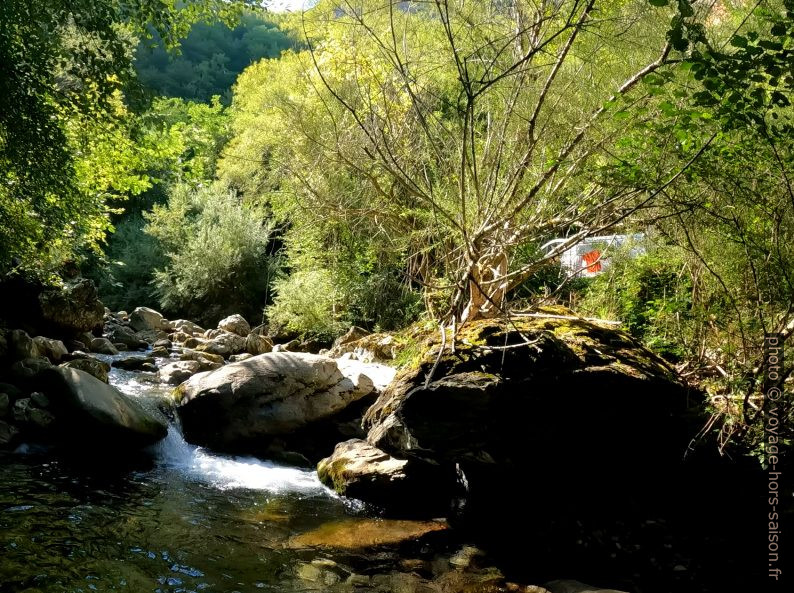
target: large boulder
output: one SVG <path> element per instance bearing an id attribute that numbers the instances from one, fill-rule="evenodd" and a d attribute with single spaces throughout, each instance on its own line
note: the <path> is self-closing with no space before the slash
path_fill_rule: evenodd
<path id="1" fill-rule="evenodd" d="M 138 307 L 129 315 L 129 324 L 135 332 L 140 332 L 150 330 L 159 330 L 168 329 L 168 325 L 165 321 L 161 313 L 147 307 Z"/>
<path id="2" fill-rule="evenodd" d="M 337 444 L 331 456 L 320 461 L 317 466 L 318 476 L 322 482 L 340 494 L 350 498 L 362 499 L 385 508 L 393 514 L 415 509 L 417 499 L 422 501 L 424 511 L 430 515 L 448 510 L 446 505 L 453 493 L 454 475 L 445 476 L 438 467 L 415 460 L 397 459 L 363 440 L 352 439 Z"/>
<path id="3" fill-rule="evenodd" d="M 104 315 L 104 307 L 98 297 L 96 287 L 93 282 L 87 279 L 79 279 L 60 288 L 47 289 L 41 292 L 38 297 L 42 320 L 47 329 L 51 329 L 55 333 L 61 335 L 72 335 L 82 332 L 93 331 L 102 327 Z"/>
<path id="4" fill-rule="evenodd" d="M 120 448 L 137 448 L 152 444 L 163 438 L 167 432 L 167 424 L 165 420 L 148 411 L 133 399 L 126 396 L 113 387 L 78 369 L 53 367 L 41 373 L 37 378 L 38 383 L 44 387 L 43 391 L 50 394 L 51 407 L 57 422 L 57 430 L 67 443 L 88 443 L 92 447 L 86 451 L 113 453 Z"/>
<path id="5" fill-rule="evenodd" d="M 232 363 L 212 372 L 195 375 L 177 388 L 176 392 L 179 402 L 179 412 L 186 438 L 190 441 L 222 448 L 237 448 L 243 444 L 280 435 L 286 435 L 298 429 L 333 416 L 374 390 L 372 382 L 359 374 L 357 383 L 342 373 L 334 360 L 323 356 L 298 353 L 266 353 L 240 362 Z"/>
<path id="6" fill-rule="evenodd" d="M 233 314 L 221 320 L 218 324 L 218 329 L 228 332 L 236 334 L 242 337 L 246 337 L 252 331 L 249 324 L 240 314 Z"/>
<path id="7" fill-rule="evenodd" d="M 631 496 L 657 491 L 677 472 L 696 425 L 692 424 L 687 391 L 667 364 L 623 332 L 564 314 L 546 317 L 515 317 L 507 324 L 494 320 L 470 322 L 458 331 L 454 353 L 449 341 L 440 356 L 438 331 L 429 331 L 415 347 L 421 354 L 400 372 L 364 417 L 368 443 L 399 459 L 418 460 L 457 470 L 469 487 L 469 510 L 495 508 L 514 512 L 521 507 L 563 504 L 621 505 Z M 526 489 L 532 480 L 544 485 L 564 483 L 574 475 L 578 484 L 609 484 L 609 490 L 538 488 Z"/>

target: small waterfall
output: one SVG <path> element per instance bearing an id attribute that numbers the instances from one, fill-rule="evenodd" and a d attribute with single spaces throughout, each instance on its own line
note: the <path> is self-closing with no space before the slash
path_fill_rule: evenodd
<path id="1" fill-rule="evenodd" d="M 156 458 L 162 466 L 174 469 L 189 479 L 204 482 L 222 490 L 238 488 L 269 491 L 275 493 L 325 494 L 330 496 L 330 492 L 319 480 L 315 472 L 298 468 L 280 466 L 276 464 L 251 457 L 230 457 L 213 453 L 185 441 L 177 425 L 171 424 L 166 438 L 152 448 Z"/>
<path id="2" fill-rule="evenodd" d="M 159 384 L 151 374 L 112 368 L 109 382 L 128 396 L 133 398 L 150 411 L 165 418 L 169 424 L 167 437 L 150 448 L 159 466 L 180 472 L 187 479 L 208 484 L 222 490 L 239 488 L 280 493 L 294 492 L 306 495 L 335 495 L 321 483 L 314 471 L 283 466 L 251 457 L 232 457 L 214 453 L 185 441 L 170 393 L 174 387 Z M 118 355 L 99 357 L 110 363 L 114 360 L 142 354 L 125 352 Z M 158 367 L 171 359 L 161 359 L 157 361 Z"/>

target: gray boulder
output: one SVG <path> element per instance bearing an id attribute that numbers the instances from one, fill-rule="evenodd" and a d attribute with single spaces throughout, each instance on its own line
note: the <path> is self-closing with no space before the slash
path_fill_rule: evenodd
<path id="1" fill-rule="evenodd" d="M 171 331 L 184 333 L 190 335 L 199 335 L 203 334 L 205 330 L 195 323 L 191 321 L 182 319 L 172 321 L 168 322 L 168 326 Z"/>
<path id="2" fill-rule="evenodd" d="M 226 358 L 233 354 L 239 354 L 246 351 L 246 338 L 230 332 L 221 331 L 221 333 L 213 338 L 208 342 L 200 344 L 196 347 L 197 351 L 210 353 L 222 356 Z"/>
<path id="3" fill-rule="evenodd" d="M 178 410 L 187 439 L 199 443 L 222 447 L 230 447 L 264 437 L 288 434 L 311 423 L 329 418 L 374 390 L 372 382 L 358 374 L 358 384 L 343 374 L 334 360 L 323 356 L 294 353 L 268 353 L 227 365 L 215 371 L 193 376 L 177 388 Z"/>
<path id="4" fill-rule="evenodd" d="M 53 410 L 63 437 L 68 442 L 86 442 L 92 446 L 87 452 L 115 451 L 119 448 L 138 448 L 152 444 L 163 438 L 167 432 L 166 421 L 143 408 L 139 403 L 85 372 L 72 368 L 51 368 L 39 375 L 38 381 L 47 388 L 45 392 L 58 395 L 51 398 Z"/>
<path id="5" fill-rule="evenodd" d="M 156 371 L 155 358 L 148 356 L 134 356 L 113 361 L 111 366 L 125 370 L 132 371 Z"/>
<path id="6" fill-rule="evenodd" d="M 110 355 L 118 354 L 118 350 L 109 339 L 102 337 L 98 337 L 92 339 L 90 343 L 90 350 L 93 352 Z"/>
<path id="7" fill-rule="evenodd" d="M 93 357 L 88 357 L 84 358 L 78 358 L 58 365 L 63 368 L 71 368 L 83 371 L 93 376 L 103 382 L 108 383 L 109 374 L 110 368 L 109 364 Z"/>
<path id="8" fill-rule="evenodd" d="M 165 322 L 162 314 L 148 307 L 138 307 L 130 314 L 129 321 L 130 326 L 137 332 L 149 330 L 160 330 L 168 328 L 167 322 Z"/>
<path id="9" fill-rule="evenodd" d="M 249 324 L 240 314 L 233 314 L 221 320 L 218 324 L 218 329 L 228 332 L 236 334 L 242 337 L 246 337 L 252 331 Z"/>
<path id="10" fill-rule="evenodd" d="M 245 345 L 246 352 L 252 355 L 264 354 L 273 351 L 273 342 L 268 337 L 252 332 L 247 335 Z"/>
<path id="11" fill-rule="evenodd" d="M 161 383 L 172 385 L 178 385 L 202 370 L 199 362 L 191 360 L 184 360 L 171 363 L 158 370 L 158 377 Z"/>
<path id="12" fill-rule="evenodd" d="M 69 353 L 66 347 L 62 341 L 48 338 L 41 336 L 35 336 L 33 340 L 37 348 L 39 355 L 48 358 L 52 363 L 57 363 L 65 359 Z"/>
<path id="13" fill-rule="evenodd" d="M 8 356 L 13 360 L 21 360 L 35 358 L 39 357 L 40 354 L 37 346 L 33 339 L 23 330 L 16 329 L 9 332 L 7 339 L 8 343 Z"/>
<path id="14" fill-rule="evenodd" d="M 129 349 L 145 349 L 149 346 L 145 341 L 140 339 L 130 327 L 113 323 L 108 323 L 105 327 L 105 332 L 108 338 L 118 350 L 118 344 L 123 344 Z"/>
<path id="15" fill-rule="evenodd" d="M 323 483 L 345 497 L 362 499 L 385 508 L 392 512 L 397 512 L 415 504 L 417 498 L 421 499 L 427 513 L 443 512 L 452 493 L 449 489 L 451 482 L 438 467 L 412 460 L 398 459 L 362 440 L 352 439 L 336 445 L 332 455 L 320 461 L 317 466 L 318 476 Z"/>

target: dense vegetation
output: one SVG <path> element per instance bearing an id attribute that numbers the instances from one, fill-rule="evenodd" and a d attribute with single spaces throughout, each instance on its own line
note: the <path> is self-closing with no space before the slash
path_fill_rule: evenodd
<path id="1" fill-rule="evenodd" d="M 226 3 L 127 3 L 121 0 L 36 5 L 12 0 L 2 10 L 0 102 L 0 273 L 52 276 L 67 262 L 78 262 L 100 283 L 106 304 L 116 309 L 145 304 L 208 321 L 236 309 L 291 333 L 331 337 L 352 323 L 375 329 L 397 329 L 422 316 L 452 325 L 556 300 L 589 315 L 613 318 L 708 389 L 716 412 L 727 417 L 725 436 L 746 433 L 759 399 L 763 333 L 794 334 L 794 189 L 791 185 L 794 6 L 788 1 L 707 4 L 660 0 L 475 3 L 322 2 L 307 13 L 279 19 L 252 12 L 230 14 Z M 605 272 L 591 280 L 561 274 L 555 259 L 586 236 L 643 233 L 642 256 L 614 249 Z M 142 87 L 169 98 L 142 99 Z M 548 252 L 539 247 L 554 238 L 565 238 Z M 181 54 L 165 52 L 181 38 Z"/>
<path id="2" fill-rule="evenodd" d="M 136 53 L 135 66 L 141 83 L 156 94 L 193 101 L 210 102 L 213 96 L 220 96 L 227 104 L 231 96 L 231 88 L 237 77 L 246 67 L 263 58 L 277 58 L 282 51 L 294 45 L 293 39 L 283 32 L 274 21 L 256 13 L 248 12 L 242 14 L 238 23 L 232 28 L 222 22 L 196 23 L 191 29 L 186 38 L 181 41 L 178 54 L 168 49 L 156 33 L 151 40 L 142 41 Z"/>

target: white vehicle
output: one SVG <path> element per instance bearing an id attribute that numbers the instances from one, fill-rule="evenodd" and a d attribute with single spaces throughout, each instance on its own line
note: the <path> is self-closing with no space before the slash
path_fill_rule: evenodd
<path id="1" fill-rule="evenodd" d="M 610 264 L 610 256 L 624 246 L 628 247 L 628 255 L 632 258 L 647 252 L 641 242 L 646 237 L 642 232 L 630 235 L 611 235 L 588 237 L 565 250 L 560 256 L 561 268 L 566 271 L 569 277 L 593 277 L 603 272 Z M 568 241 L 564 238 L 558 238 L 545 243 L 540 249 L 544 254 L 548 254 L 553 248 Z"/>

